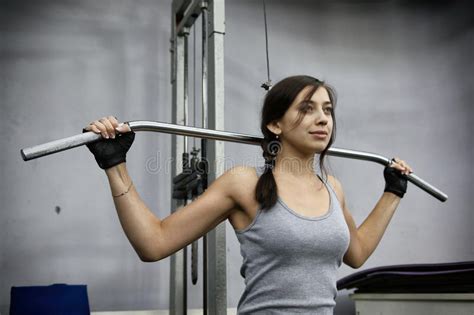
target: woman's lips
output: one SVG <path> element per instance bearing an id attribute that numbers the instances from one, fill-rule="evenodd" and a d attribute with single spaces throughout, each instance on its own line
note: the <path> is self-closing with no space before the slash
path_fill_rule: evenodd
<path id="1" fill-rule="evenodd" d="M 327 133 L 322 131 L 319 131 L 315 132 L 310 132 L 310 134 L 311 134 L 313 138 L 320 139 L 325 139 L 327 137 Z"/>

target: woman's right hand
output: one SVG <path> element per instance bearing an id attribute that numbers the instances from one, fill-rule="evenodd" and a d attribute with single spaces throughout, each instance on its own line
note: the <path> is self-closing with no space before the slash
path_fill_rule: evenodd
<path id="1" fill-rule="evenodd" d="M 83 132 L 91 131 L 97 134 L 102 134 L 102 139 L 101 140 L 87 144 L 87 146 L 94 156 L 99 166 L 103 169 L 107 169 L 126 161 L 126 155 L 134 140 L 135 134 L 127 123 L 120 124 L 114 116 L 108 116 L 94 121 L 84 128 Z"/>

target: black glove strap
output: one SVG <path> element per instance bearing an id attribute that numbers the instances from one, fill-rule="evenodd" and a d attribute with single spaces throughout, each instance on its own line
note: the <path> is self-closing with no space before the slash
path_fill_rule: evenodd
<path id="1" fill-rule="evenodd" d="M 116 134 L 115 139 L 101 139 L 97 141 L 90 143 L 86 145 L 94 156 L 100 168 L 107 169 L 126 161 L 126 154 L 131 146 L 135 138 L 135 134 L 132 130 L 131 132 L 121 133 Z M 88 132 L 87 130 L 83 129 L 83 132 Z"/>
<path id="2" fill-rule="evenodd" d="M 405 176 L 399 170 L 389 166 L 386 166 L 384 170 L 384 176 L 386 183 L 385 187 L 384 192 L 389 192 L 393 193 L 402 199 L 407 190 L 407 180 Z"/>

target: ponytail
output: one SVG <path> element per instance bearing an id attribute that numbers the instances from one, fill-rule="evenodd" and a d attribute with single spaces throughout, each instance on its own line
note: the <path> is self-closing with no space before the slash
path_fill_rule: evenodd
<path id="1" fill-rule="evenodd" d="M 269 209 L 276 203 L 278 198 L 278 194 L 276 182 L 273 173 L 273 169 L 275 165 L 276 157 L 281 150 L 281 145 L 278 136 L 271 138 L 267 136 L 262 140 L 261 145 L 263 151 L 262 155 L 263 155 L 265 162 L 265 167 L 263 173 L 258 180 L 255 192 L 256 194 L 256 199 L 259 203 L 262 209 L 265 210 Z"/>

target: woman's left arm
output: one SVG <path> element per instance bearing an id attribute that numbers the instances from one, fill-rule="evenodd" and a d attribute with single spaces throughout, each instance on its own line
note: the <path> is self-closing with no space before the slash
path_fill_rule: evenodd
<path id="1" fill-rule="evenodd" d="M 332 177 L 335 189 L 342 207 L 344 216 L 350 231 L 350 242 L 349 247 L 343 258 L 344 263 L 354 268 L 360 268 L 371 255 L 374 251 L 382 238 L 384 233 L 400 202 L 401 197 L 391 192 L 384 192 L 374 208 L 361 225 L 357 228 L 354 220 L 346 204 L 342 187 L 339 181 Z M 397 159 L 389 166 L 398 169 L 405 174 L 411 173 L 412 169 L 403 161 Z"/>

